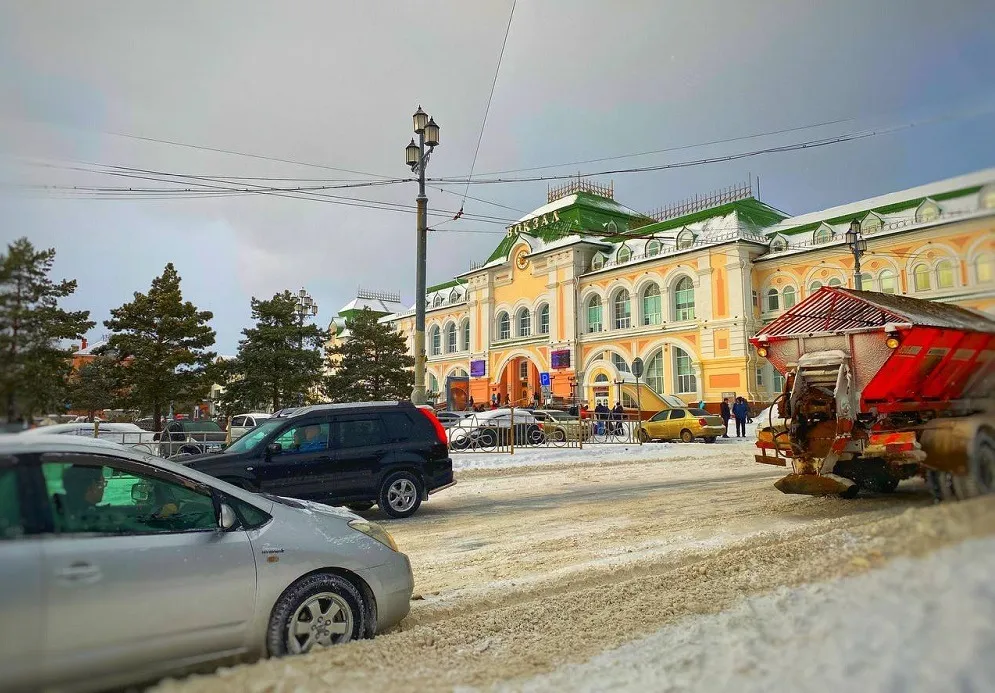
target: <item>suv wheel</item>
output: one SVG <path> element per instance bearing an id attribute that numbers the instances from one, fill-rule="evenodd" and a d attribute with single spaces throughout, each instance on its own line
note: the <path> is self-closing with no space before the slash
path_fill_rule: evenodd
<path id="1" fill-rule="evenodd" d="M 348 580 L 337 575 L 320 573 L 305 577 L 290 586 L 279 599 L 272 612 L 267 632 L 267 648 L 271 656 L 281 656 L 289 654 L 302 654 L 317 648 L 344 643 L 360 638 L 365 631 L 366 611 L 362 595 Z"/>
<path id="2" fill-rule="evenodd" d="M 422 490 L 421 481 L 412 473 L 405 471 L 399 471 L 388 475 L 382 482 L 378 496 L 378 504 L 381 510 L 391 518 L 405 518 L 414 514 L 421 504 Z"/>

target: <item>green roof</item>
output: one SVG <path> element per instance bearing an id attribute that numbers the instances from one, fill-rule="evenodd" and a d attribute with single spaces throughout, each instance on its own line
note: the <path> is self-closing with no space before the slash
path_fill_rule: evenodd
<path id="1" fill-rule="evenodd" d="M 626 234 L 621 234 L 609 240 L 613 242 L 620 242 L 628 238 L 637 238 L 642 236 L 651 235 L 679 228 L 715 217 L 726 216 L 735 212 L 740 219 L 761 228 L 775 224 L 788 217 L 785 214 L 753 198 L 745 198 L 663 221 L 649 224 Z"/>
<path id="2" fill-rule="evenodd" d="M 459 286 L 464 283 L 457 279 L 452 280 L 428 287 L 427 286 L 426 293 L 431 293 L 453 287 Z"/>

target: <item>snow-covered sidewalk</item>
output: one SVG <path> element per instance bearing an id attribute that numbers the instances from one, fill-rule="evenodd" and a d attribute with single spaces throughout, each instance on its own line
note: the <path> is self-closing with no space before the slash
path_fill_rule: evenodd
<path id="1" fill-rule="evenodd" d="M 840 691 L 890 691 L 915 692 L 992 690 L 995 675 L 995 591 L 995 538 L 984 538 L 943 549 L 924 559 L 899 559 L 879 570 L 833 582 L 780 589 L 772 595 L 749 598 L 727 612 L 688 619 L 577 665 L 568 665 L 546 675 L 499 686 L 499 690 L 544 691 L 696 691 L 735 692 L 805 691 L 834 693 Z"/>

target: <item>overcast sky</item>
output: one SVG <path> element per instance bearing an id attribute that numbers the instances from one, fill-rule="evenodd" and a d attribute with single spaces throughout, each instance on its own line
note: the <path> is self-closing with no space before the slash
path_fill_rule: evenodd
<path id="1" fill-rule="evenodd" d="M 65 169 L 83 162 L 198 175 L 372 180 L 346 170 L 404 178 L 403 149 L 411 135 L 411 114 L 420 103 L 440 123 L 442 143 L 431 160 L 430 176 L 462 176 L 469 172 L 511 5 L 508 1 L 149 2 L 0 0 L 0 243 L 22 236 L 58 251 L 56 275 L 80 280 L 72 306 L 88 308 L 99 322 L 174 261 L 187 298 L 214 313 L 220 353 L 233 353 L 249 315 L 249 298 L 305 286 L 320 304 L 323 325 L 362 287 L 399 291 L 407 302 L 414 299 L 414 214 L 263 195 L 191 199 L 79 199 L 62 192 L 27 192 L 21 185 L 148 187 L 159 183 Z M 704 0 L 519 0 L 514 16 L 475 170 L 484 173 L 661 149 L 849 119 L 796 132 L 601 163 L 570 165 L 547 173 L 577 172 L 687 160 L 946 116 L 952 119 L 845 144 L 669 171 L 613 175 L 616 200 L 643 211 L 759 175 L 763 200 L 790 213 L 801 213 L 995 165 L 995 17 L 990 0 L 838 0 L 831 2 Z M 491 253 L 507 224 L 460 220 L 429 236 L 429 282 L 445 281 Z M 510 220 L 546 202 L 546 182 L 471 186 L 469 194 L 504 206 L 466 200 L 465 212 Z M 414 183 L 330 192 L 332 194 L 413 205 Z M 464 188 L 451 185 L 452 195 L 430 189 L 430 209 L 458 210 Z M 121 137 L 131 135 L 301 162 L 293 164 Z"/>

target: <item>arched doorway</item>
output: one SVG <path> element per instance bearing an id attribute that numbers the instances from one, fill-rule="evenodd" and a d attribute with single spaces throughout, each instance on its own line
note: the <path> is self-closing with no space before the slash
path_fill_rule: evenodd
<path id="1" fill-rule="evenodd" d="M 541 391 L 538 367 L 527 357 L 517 357 L 510 360 L 505 366 L 497 381 L 492 384 L 492 393 L 498 395 L 500 404 L 504 405 L 506 401 L 515 406 L 534 406 L 534 394 Z"/>

